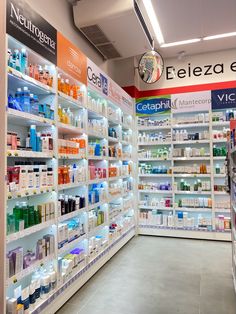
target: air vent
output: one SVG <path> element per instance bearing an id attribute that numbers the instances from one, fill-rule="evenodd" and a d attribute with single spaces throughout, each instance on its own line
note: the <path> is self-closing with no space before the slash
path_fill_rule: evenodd
<path id="1" fill-rule="evenodd" d="M 81 27 L 81 30 L 88 39 L 95 45 L 102 44 L 110 42 L 106 36 L 102 31 L 98 25 L 89 25 L 91 26 Z"/>
<path id="2" fill-rule="evenodd" d="M 152 46 L 153 39 L 152 38 L 147 26 L 145 22 L 142 14 L 136 1 L 134 0 L 134 9 L 142 26 L 145 33 L 151 46 Z"/>
<path id="3" fill-rule="evenodd" d="M 108 59 L 118 58 L 121 57 L 121 56 L 114 46 L 110 43 L 105 44 L 99 45 L 98 44 L 97 49 L 99 49 L 102 54 Z"/>

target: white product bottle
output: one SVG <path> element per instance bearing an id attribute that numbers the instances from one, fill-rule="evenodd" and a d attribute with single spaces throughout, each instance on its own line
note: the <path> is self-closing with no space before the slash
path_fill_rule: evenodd
<path id="1" fill-rule="evenodd" d="M 50 279 L 50 290 L 55 290 L 57 283 L 57 276 L 55 271 L 52 265 L 50 265 L 49 273 Z"/>

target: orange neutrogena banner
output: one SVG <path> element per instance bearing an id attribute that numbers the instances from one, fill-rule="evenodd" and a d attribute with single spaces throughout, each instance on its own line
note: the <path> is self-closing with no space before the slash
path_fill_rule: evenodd
<path id="1" fill-rule="evenodd" d="M 82 83 L 87 85 L 87 58 L 79 49 L 60 33 L 58 31 L 57 33 L 57 66 L 70 75 L 74 78 Z"/>

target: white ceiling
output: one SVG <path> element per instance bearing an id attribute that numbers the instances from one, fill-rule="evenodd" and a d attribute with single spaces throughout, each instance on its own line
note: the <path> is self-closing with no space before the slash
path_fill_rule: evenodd
<path id="1" fill-rule="evenodd" d="M 166 43 L 208 36 L 236 31 L 236 0 L 151 0 L 154 8 Z M 159 50 L 164 58 L 177 56 L 180 51 L 185 51 L 187 55 L 201 53 L 205 52 L 222 50 L 232 48 L 236 48 L 236 37 L 230 37 L 228 38 L 218 39 L 207 41 L 202 41 L 197 43 L 165 48 L 160 48 L 157 42 L 155 42 L 155 46 L 158 52 Z M 148 22 L 149 21 L 142 6 L 142 0 L 138 0 L 139 3 L 144 16 L 145 20 L 149 27 L 151 34 L 154 32 Z"/>

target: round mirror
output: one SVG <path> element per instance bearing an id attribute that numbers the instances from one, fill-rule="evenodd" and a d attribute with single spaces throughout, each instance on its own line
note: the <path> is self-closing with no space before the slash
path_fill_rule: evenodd
<path id="1" fill-rule="evenodd" d="M 157 52 L 153 50 L 145 53 L 141 58 L 139 62 L 138 70 L 140 76 L 144 82 L 150 84 L 154 83 L 159 80 L 163 72 L 164 66 L 164 64 L 162 56 Z"/>

